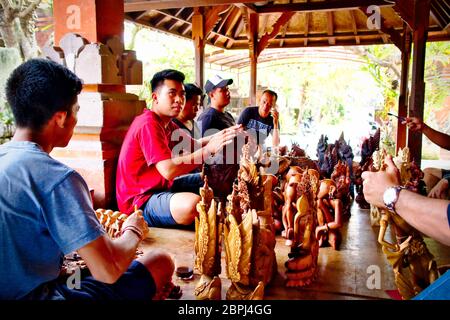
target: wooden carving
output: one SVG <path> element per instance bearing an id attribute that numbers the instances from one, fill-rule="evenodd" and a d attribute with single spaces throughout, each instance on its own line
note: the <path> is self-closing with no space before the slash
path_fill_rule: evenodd
<path id="1" fill-rule="evenodd" d="M 310 284 L 315 279 L 318 269 L 317 265 L 319 249 L 319 245 L 315 233 L 317 217 L 316 200 L 316 195 L 318 190 L 319 174 L 317 170 L 309 169 L 302 174 L 297 189 L 298 197 L 295 204 L 297 212 L 294 219 L 293 230 L 293 236 L 289 258 L 285 265 L 287 269 L 286 276 L 286 286 L 291 287 L 302 287 Z"/>
<path id="2" fill-rule="evenodd" d="M 204 185 L 200 190 L 201 200 L 197 205 L 197 209 L 199 216 L 195 218 L 195 250 L 196 256 L 195 263 L 195 267 L 201 275 L 200 280 L 196 286 L 194 293 L 199 300 L 221 300 L 221 282 L 219 277 L 221 266 L 221 260 L 219 246 L 222 225 L 220 221 L 220 206 L 217 205 L 214 199 L 214 195 L 212 190 L 208 185 L 207 177 L 206 176 Z"/>
<path id="3" fill-rule="evenodd" d="M 403 299 L 409 299 L 415 296 L 432 283 L 438 278 L 438 270 L 433 256 L 429 251 L 420 232 L 415 229 L 396 213 L 384 209 L 380 209 L 381 213 L 380 226 L 378 241 L 380 243 L 389 263 L 392 265 L 395 277 L 395 283 Z M 416 185 L 415 179 L 421 177 L 412 174 L 408 148 L 398 150 L 398 156 L 393 159 L 396 166 L 400 172 L 401 183 L 409 189 L 414 191 L 414 188 L 407 187 Z M 378 169 L 385 170 L 384 160 L 386 152 L 375 152 L 373 157 Z M 386 231 L 389 225 L 393 228 L 397 240 L 396 243 L 390 243 L 385 239 Z"/>

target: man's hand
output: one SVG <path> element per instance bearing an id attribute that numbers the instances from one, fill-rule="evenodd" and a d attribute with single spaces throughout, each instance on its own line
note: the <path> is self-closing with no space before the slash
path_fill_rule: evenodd
<path id="1" fill-rule="evenodd" d="M 449 183 L 447 179 L 443 178 L 434 186 L 430 192 L 429 191 L 428 197 L 433 198 L 442 199 L 446 199 L 448 198 L 449 190 Z"/>
<path id="2" fill-rule="evenodd" d="M 363 191 L 366 201 L 373 205 L 377 207 L 385 207 L 383 199 L 383 194 L 386 189 L 390 187 L 400 185 L 399 172 L 393 161 L 391 156 L 388 156 L 386 159 L 387 166 L 386 171 L 372 172 L 367 171 L 363 172 L 361 176 L 363 180 Z"/>
<path id="3" fill-rule="evenodd" d="M 271 112 L 272 118 L 273 116 L 274 127 L 277 128 L 278 126 L 279 118 L 279 114 L 278 110 L 274 107 L 273 107 Z"/>
<path id="4" fill-rule="evenodd" d="M 124 222 L 122 226 L 122 230 L 126 230 L 126 227 L 130 226 L 133 228 L 137 228 L 142 234 L 144 239 L 146 237 L 149 231 L 148 225 L 144 218 L 142 214 L 142 210 L 137 210 L 131 214 Z"/>
<path id="5" fill-rule="evenodd" d="M 414 131 L 422 132 L 426 125 L 418 118 L 416 117 L 409 117 L 402 123 L 405 124 L 408 126 L 409 130 Z"/>
<path id="6" fill-rule="evenodd" d="M 232 143 L 233 139 L 237 136 L 238 133 L 242 132 L 242 125 L 235 125 L 235 126 L 225 129 L 213 135 L 206 146 L 208 153 L 213 155 L 220 151 L 225 145 Z"/>

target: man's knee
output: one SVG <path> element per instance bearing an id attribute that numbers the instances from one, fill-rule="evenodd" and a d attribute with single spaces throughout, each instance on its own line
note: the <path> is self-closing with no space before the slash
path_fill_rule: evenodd
<path id="1" fill-rule="evenodd" d="M 197 215 L 197 211 L 196 207 L 197 203 L 201 200 L 200 196 L 193 194 L 189 195 L 189 197 L 184 197 L 183 202 L 175 204 L 176 208 L 179 212 L 173 212 L 172 214 L 177 223 L 184 225 L 189 225 L 193 223 L 195 218 Z M 175 198 L 174 201 L 178 201 Z"/>
<path id="2" fill-rule="evenodd" d="M 137 260 L 144 265 L 147 269 L 151 273 L 157 287 L 160 288 L 170 281 L 174 271 L 174 264 L 172 259 L 170 255 L 164 251 L 159 249 L 155 249 L 151 251 L 146 253 Z"/>
<path id="3" fill-rule="evenodd" d="M 439 179 L 442 177 L 442 170 L 438 168 L 425 168 L 423 171 L 425 176 L 432 177 Z"/>

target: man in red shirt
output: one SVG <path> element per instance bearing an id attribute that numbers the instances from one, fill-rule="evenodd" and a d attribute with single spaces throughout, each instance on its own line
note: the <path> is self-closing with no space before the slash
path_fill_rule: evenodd
<path id="1" fill-rule="evenodd" d="M 127 133 L 122 146 L 117 167 L 116 192 L 119 210 L 126 213 L 133 213 L 135 204 L 144 211 L 144 218 L 150 226 L 157 226 L 188 225 L 192 223 L 196 214 L 196 205 L 200 200 L 198 194 L 199 188 L 203 183 L 201 173 L 185 175 L 194 169 L 200 167 L 206 159 L 220 150 L 236 136 L 239 127 L 237 126 L 221 131 L 214 135 L 193 141 L 191 137 L 178 128 L 171 120 L 179 114 L 185 102 L 184 74 L 178 71 L 169 69 L 156 73 L 151 81 L 152 95 L 152 110 L 145 109 L 143 113 L 135 118 Z M 191 144 L 196 147 L 187 154 L 182 149 L 190 148 Z"/>

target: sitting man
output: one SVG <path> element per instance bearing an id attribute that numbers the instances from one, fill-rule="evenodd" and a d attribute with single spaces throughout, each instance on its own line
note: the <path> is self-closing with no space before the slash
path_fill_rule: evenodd
<path id="1" fill-rule="evenodd" d="M 228 86 L 233 83 L 233 79 L 223 79 L 217 75 L 205 83 L 205 90 L 210 101 L 210 106 L 198 117 L 198 123 L 201 129 L 201 133 L 203 137 L 211 135 L 221 130 L 234 126 L 236 123 L 233 117 L 229 112 L 225 111 L 226 106 L 230 103 L 230 93 Z"/>
<path id="2" fill-rule="evenodd" d="M 442 199 L 450 199 L 450 170 L 435 168 L 424 168 L 424 181 L 427 187 L 428 197 Z M 405 122 L 410 130 L 421 132 L 427 136 L 432 142 L 445 149 L 450 151 L 450 136 L 446 134 L 433 129 L 416 117 L 412 117 L 410 118 L 406 118 Z"/>
<path id="3" fill-rule="evenodd" d="M 126 213 L 132 213 L 135 205 L 143 210 L 145 219 L 150 226 L 164 226 L 191 225 L 197 213 L 196 204 L 201 200 L 198 195 L 199 189 L 204 183 L 200 173 L 194 174 L 186 174 L 202 165 L 204 161 L 222 149 L 226 144 L 231 143 L 236 134 L 237 126 L 208 137 L 195 141 L 171 121 L 180 113 L 185 101 L 184 74 L 175 70 L 164 70 L 155 74 L 151 80 L 152 98 L 152 110 L 145 109 L 143 113 L 135 118 L 128 131 L 124 140 L 119 157 L 117 170 L 116 191 L 119 210 Z M 188 150 L 192 145 L 196 146 L 194 150 Z M 182 142 L 176 142 L 181 138 Z"/>
<path id="4" fill-rule="evenodd" d="M 255 136 L 258 144 L 263 145 L 267 137 L 272 133 L 272 148 L 277 148 L 280 142 L 279 133 L 279 113 L 275 107 L 277 99 L 277 93 L 271 90 L 265 90 L 262 95 L 260 101 L 259 106 L 251 107 L 246 108 L 241 114 L 237 123 L 243 125 L 251 134 Z"/>
<path id="5" fill-rule="evenodd" d="M 200 130 L 197 124 L 194 120 L 200 107 L 202 104 L 202 99 L 203 93 L 201 89 L 194 84 L 189 83 L 184 85 L 186 94 L 185 103 L 181 111 L 177 117 L 173 119 L 173 122 L 179 126 L 182 129 L 186 130 L 189 135 L 194 139 L 200 139 L 201 137 Z"/>
<path id="6" fill-rule="evenodd" d="M 72 169 L 48 155 L 54 147 L 65 147 L 71 138 L 77 121 L 78 104 L 77 97 L 82 87 L 81 79 L 64 67 L 48 60 L 34 59 L 26 62 L 14 70 L 7 82 L 6 95 L 13 112 L 17 128 L 12 141 L 0 146 L 0 182 L 2 186 L 0 193 L 0 299 L 25 299 L 29 300 L 58 299 L 108 300 L 127 299 L 151 300 L 157 291 L 161 290 L 170 282 L 174 268 L 170 255 L 162 252 L 147 253 L 133 262 L 137 247 L 149 229 L 140 212 L 133 213 L 124 223 L 121 236 L 113 241 L 106 233 L 95 216 L 88 187 L 82 177 Z M 76 250 L 85 262 L 92 276 L 80 279 L 79 286 L 72 288 L 62 279 L 58 277 L 61 271 L 63 256 Z"/>

